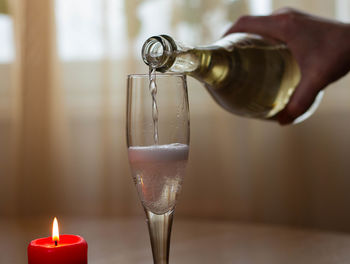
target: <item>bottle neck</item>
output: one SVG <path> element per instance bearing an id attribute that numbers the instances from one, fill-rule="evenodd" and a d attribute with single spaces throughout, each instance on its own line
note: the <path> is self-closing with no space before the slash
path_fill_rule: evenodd
<path id="1" fill-rule="evenodd" d="M 176 57 L 175 53 L 177 49 L 177 46 L 174 40 L 170 37 L 166 35 L 160 35 L 158 36 L 153 36 L 146 40 L 142 48 L 142 55 L 143 61 L 153 69 L 156 69 L 157 71 L 164 72 L 170 68 L 174 62 Z"/>

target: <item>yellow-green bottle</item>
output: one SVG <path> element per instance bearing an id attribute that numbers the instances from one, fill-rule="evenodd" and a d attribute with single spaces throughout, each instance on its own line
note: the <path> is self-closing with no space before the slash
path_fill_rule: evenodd
<path id="1" fill-rule="evenodd" d="M 187 74 L 202 82 L 217 103 L 230 112 L 243 116 L 266 119 L 272 117 L 285 107 L 299 82 L 301 77 L 299 68 L 291 53 L 285 44 L 264 38 L 258 35 L 242 33 L 233 33 L 208 46 L 192 47 L 177 42 L 169 36 L 165 35 L 154 36 L 147 39 L 142 48 L 142 58 L 146 64 L 160 72 L 174 72 Z M 307 113 L 297 119 L 297 123 L 310 116 L 317 107 L 322 95 L 320 94 L 314 104 Z"/>

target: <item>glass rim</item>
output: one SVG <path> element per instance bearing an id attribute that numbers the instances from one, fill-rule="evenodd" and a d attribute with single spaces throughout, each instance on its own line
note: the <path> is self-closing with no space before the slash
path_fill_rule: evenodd
<path id="1" fill-rule="evenodd" d="M 180 73 L 166 73 L 156 72 L 156 77 L 164 77 L 171 76 L 184 77 L 187 75 Z M 145 73 L 137 73 L 133 74 L 128 74 L 127 77 L 128 79 L 133 78 L 149 78 L 149 74 Z"/>

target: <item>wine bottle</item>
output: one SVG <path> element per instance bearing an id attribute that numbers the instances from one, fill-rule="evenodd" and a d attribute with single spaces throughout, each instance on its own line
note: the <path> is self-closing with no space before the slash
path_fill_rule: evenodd
<path id="1" fill-rule="evenodd" d="M 150 68 L 160 72 L 173 72 L 187 74 L 202 82 L 217 103 L 230 112 L 243 116 L 267 119 L 272 117 L 284 109 L 300 80 L 301 76 L 299 67 L 286 45 L 280 42 L 257 35 L 242 33 L 233 33 L 223 38 L 211 45 L 205 46 L 192 47 L 178 42 L 169 36 L 165 35 L 154 36 L 147 39 L 142 48 L 142 59 Z M 317 107 L 322 96 L 320 94 L 309 111 L 295 121 L 301 121 L 310 116 Z"/>

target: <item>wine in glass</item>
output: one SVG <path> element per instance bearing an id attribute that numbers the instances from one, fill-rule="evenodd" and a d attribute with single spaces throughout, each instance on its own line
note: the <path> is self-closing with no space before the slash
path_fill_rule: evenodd
<path id="1" fill-rule="evenodd" d="M 170 238 L 173 215 L 178 195 L 181 189 L 188 157 L 189 147 L 189 112 L 186 79 L 185 75 L 177 74 L 151 74 L 128 75 L 127 84 L 127 141 L 129 161 L 133 178 L 142 204 L 146 213 L 154 264 L 167 264 L 169 258 Z"/>

